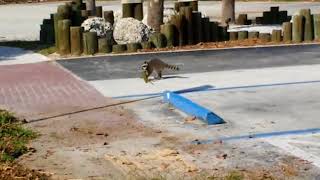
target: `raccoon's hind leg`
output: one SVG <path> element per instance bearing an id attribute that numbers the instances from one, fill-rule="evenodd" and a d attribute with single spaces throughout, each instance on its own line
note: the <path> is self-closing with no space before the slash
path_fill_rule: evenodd
<path id="1" fill-rule="evenodd" d="M 158 79 L 158 80 L 162 78 L 162 72 L 161 71 L 157 71 L 156 74 L 158 75 L 154 78 L 157 79 Z"/>

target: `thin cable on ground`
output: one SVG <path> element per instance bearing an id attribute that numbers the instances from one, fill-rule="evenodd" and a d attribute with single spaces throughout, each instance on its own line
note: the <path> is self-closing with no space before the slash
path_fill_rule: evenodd
<path id="1" fill-rule="evenodd" d="M 145 98 L 138 99 L 127 101 L 125 101 L 117 103 L 105 105 L 91 108 L 79 110 L 71 112 L 59 114 L 57 115 L 45 117 L 37 119 L 28 120 L 24 120 L 25 123 L 30 123 L 37 122 L 50 119 L 64 116 L 71 115 L 84 112 L 100 109 L 107 108 L 107 107 L 111 107 L 126 104 L 136 102 L 150 99 L 159 97 L 162 95 L 156 95 L 158 96 L 153 96 Z"/>
<path id="2" fill-rule="evenodd" d="M 100 106 L 86 109 L 74 111 L 72 112 L 64 113 L 52 116 L 45 117 L 37 119 L 29 120 L 24 120 L 25 123 L 28 123 L 37 122 L 49 119 L 65 116 L 80 113 L 90 111 L 98 109 L 101 109 L 114 106 L 136 102 L 150 99 L 160 97 L 162 96 L 162 93 L 158 93 L 145 98 L 135 99 L 136 100 L 125 101 L 117 103 Z M 184 93 L 188 92 L 197 91 L 205 89 L 211 88 L 214 86 L 208 85 L 204 85 L 202 86 L 185 89 L 174 91 L 172 92 L 180 93 Z"/>

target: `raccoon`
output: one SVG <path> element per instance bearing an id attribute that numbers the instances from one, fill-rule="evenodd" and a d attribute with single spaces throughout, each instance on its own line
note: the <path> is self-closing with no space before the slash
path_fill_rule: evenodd
<path id="1" fill-rule="evenodd" d="M 144 72 L 147 78 L 154 72 L 156 72 L 157 76 L 156 75 L 155 79 L 161 79 L 162 77 L 162 72 L 165 68 L 174 70 L 178 71 L 179 69 L 180 68 L 176 65 L 170 65 L 166 63 L 159 59 L 155 58 L 153 60 L 152 58 L 149 62 L 145 61 L 141 66 L 142 71 Z"/>

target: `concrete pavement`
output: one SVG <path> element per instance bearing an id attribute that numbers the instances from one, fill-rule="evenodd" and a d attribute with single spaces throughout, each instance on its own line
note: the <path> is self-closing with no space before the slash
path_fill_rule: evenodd
<path id="1" fill-rule="evenodd" d="M 0 46 L 0 65 L 6 65 L 23 64 L 34 63 L 47 61 L 50 59 L 45 56 L 37 53 L 31 52 L 33 51 L 24 50 L 20 48 L 6 47 Z"/>
<path id="2" fill-rule="evenodd" d="M 132 98 L 140 98 L 143 94 L 162 92 L 166 90 L 176 90 L 205 85 L 214 87 L 207 91 L 194 92 L 183 95 L 213 111 L 225 120 L 225 124 L 214 126 L 208 126 L 198 120 L 188 120 L 186 115 L 162 102 L 161 97 L 129 104 L 125 106 L 134 112 L 136 119 L 148 129 L 156 129 L 164 135 L 178 139 L 180 144 L 179 151 L 183 160 L 191 161 L 196 167 L 204 169 L 213 169 L 217 167 L 227 167 L 231 168 L 257 166 L 267 167 L 279 163 L 279 158 L 287 160 L 291 163 L 290 158 L 295 155 L 302 168 L 305 161 L 313 165 L 306 170 L 299 171 L 303 177 L 319 178 L 320 160 L 319 148 L 320 132 L 319 114 L 320 82 L 319 45 L 309 45 L 307 46 L 237 49 L 225 50 L 144 55 L 104 57 L 96 57 L 88 59 L 60 60 L 56 62 L 47 62 L 13 65 L 0 65 L 0 100 L 1 108 L 12 110 L 19 115 L 31 119 L 73 111 L 97 106 L 107 103 L 106 97 L 133 96 L 129 97 L 122 97 L 121 100 L 128 100 Z M 183 71 L 178 74 L 165 74 L 165 79 L 146 84 L 143 80 L 137 77 L 138 64 L 152 56 L 158 56 L 171 63 L 184 63 Z M 113 143 L 110 149 L 99 146 L 104 150 L 115 155 L 125 150 L 135 154 L 144 149 L 143 144 L 154 147 L 163 142 L 170 143 L 166 138 L 156 141 L 152 139 L 151 143 L 144 138 L 129 137 L 128 139 Z M 191 145 L 196 141 L 202 143 L 210 142 L 208 148 L 197 147 L 201 153 L 190 153 L 181 147 Z M 109 125 L 109 120 L 102 110 L 101 115 L 89 112 L 83 116 L 85 125 L 90 120 L 107 120 Z M 215 157 L 219 156 L 221 152 L 228 154 L 228 161 L 222 161 Z M 217 149 L 215 142 L 221 139 L 229 139 L 233 142 L 226 141 Z M 69 122 L 70 126 L 76 122 Z M 70 128 L 64 129 L 69 132 Z M 120 169 L 125 165 L 121 164 Z"/>
<path id="3" fill-rule="evenodd" d="M 282 153 L 292 155 L 310 162 L 319 169 L 319 149 L 318 144 L 320 136 L 320 125 L 318 121 L 320 104 L 318 100 L 320 96 L 320 84 L 319 45 L 306 46 L 238 49 L 225 50 L 177 53 L 111 57 L 98 57 L 90 59 L 83 59 L 59 61 L 59 63 L 79 76 L 86 80 L 105 96 L 118 98 L 125 100 L 140 98 L 151 93 L 160 93 L 166 90 L 177 90 L 206 85 L 212 86 L 212 90 L 188 93 L 183 95 L 213 111 L 225 120 L 225 124 L 214 126 L 208 126 L 198 120 L 190 121 L 186 120 L 187 116 L 183 113 L 163 103 L 161 97 L 130 104 L 125 107 L 132 109 L 144 125 L 164 131 L 177 137 L 181 137 L 185 143 L 191 143 L 196 139 L 200 142 L 213 142 L 220 139 L 235 139 L 238 148 L 250 141 L 250 147 L 257 149 L 259 160 L 266 157 L 260 157 L 263 148 L 277 147 Z M 184 63 L 183 70 L 177 74 L 165 74 L 165 79 L 146 84 L 142 79 L 138 78 L 138 64 L 152 56 L 156 56 L 172 63 Z M 256 136 L 265 138 L 258 139 L 252 138 Z M 261 145 L 261 142 L 266 143 L 269 145 Z M 209 156 L 210 152 L 204 153 Z M 296 132 L 307 132 L 301 134 Z M 204 157 L 200 161 L 205 161 Z"/>
<path id="4" fill-rule="evenodd" d="M 182 95 L 211 110 L 222 118 L 226 123 L 221 125 L 207 126 L 199 120 L 188 121 L 186 114 L 163 103 L 161 97 L 128 105 L 127 107 L 133 110 L 138 116 L 141 122 L 149 127 L 159 129 L 183 138 L 186 143 L 190 143 L 196 140 L 202 143 L 213 143 L 219 141 L 219 139 L 235 139 L 234 142 L 242 144 L 247 141 L 258 142 L 266 142 L 280 149 L 284 152 L 308 161 L 320 169 L 320 154 L 318 142 L 320 141 L 320 124 L 318 120 L 320 104 L 318 100 L 320 97 L 320 70 L 320 65 L 313 65 L 309 66 L 299 66 L 228 71 L 190 74 L 181 74 L 187 78 L 167 79 L 149 84 L 145 85 L 142 79 L 130 79 L 114 81 L 108 80 L 101 82 L 90 82 L 99 90 L 106 95 L 116 94 L 120 96 L 141 94 L 141 92 L 148 93 L 162 92 L 165 90 L 176 90 L 204 85 L 210 85 L 215 87 L 211 90 L 187 93 Z M 250 139 L 250 137 L 261 136 L 266 136 L 261 139 Z M 123 99 L 140 98 L 142 96 L 137 96 Z M 294 131 L 300 132 L 306 131 L 307 133 L 299 134 Z M 134 88 L 127 86 L 133 84 Z M 237 138 L 244 136 L 248 138 Z M 262 135 L 266 133 L 270 135 Z"/>

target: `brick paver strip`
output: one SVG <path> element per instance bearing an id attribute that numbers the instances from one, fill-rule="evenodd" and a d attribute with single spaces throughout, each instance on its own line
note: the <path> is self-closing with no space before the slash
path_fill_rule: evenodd
<path id="1" fill-rule="evenodd" d="M 43 63 L 16 65 L 10 65 L 0 66 L 0 108 L 5 109 L 15 112 L 19 116 L 25 118 L 28 120 L 73 111 L 102 105 L 107 103 L 104 96 L 84 81 L 75 76 L 58 65 L 54 63 L 43 62 Z"/>

